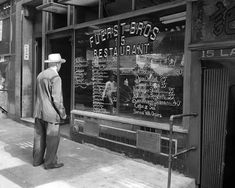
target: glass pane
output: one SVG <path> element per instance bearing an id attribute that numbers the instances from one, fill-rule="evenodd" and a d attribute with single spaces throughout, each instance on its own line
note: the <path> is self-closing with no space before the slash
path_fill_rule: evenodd
<path id="1" fill-rule="evenodd" d="M 7 76 L 8 71 L 7 73 L 7 71 L 8 63 L 4 62 L 0 62 L 0 90 L 6 90 L 7 88 L 7 78 L 6 80 Z"/>
<path id="2" fill-rule="evenodd" d="M 0 60 L 0 106 L 6 110 L 7 110 L 7 105 L 8 101 L 7 96 L 8 92 L 7 94 L 8 76 L 8 62 L 6 61 L 1 62 Z"/>
<path id="3" fill-rule="evenodd" d="M 53 29 L 57 29 L 59 28 L 66 27 L 67 25 L 67 11 L 66 13 L 60 14 L 55 13 L 51 13 L 52 17 Z M 54 0 L 55 3 L 58 3 L 58 0 Z"/>
<path id="4" fill-rule="evenodd" d="M 60 14 L 52 13 L 51 16 L 52 14 L 53 24 L 53 29 L 57 29 L 59 28 L 66 27 L 67 25 L 67 14 Z"/>
<path id="5" fill-rule="evenodd" d="M 0 18 L 0 54 L 7 54 L 9 53 L 9 49 L 10 45 L 9 46 L 10 40 L 10 18 L 8 18 L 6 19 L 1 20 Z"/>
<path id="6" fill-rule="evenodd" d="M 76 45 L 74 69 L 75 103 L 75 109 L 84 110 L 100 113 L 115 114 L 125 117 L 129 117 L 137 119 L 161 122 L 169 122 L 169 116 L 173 114 L 178 114 L 182 113 L 183 94 L 184 38 L 185 34 L 185 18 L 169 20 L 162 20 L 162 16 L 166 16 L 166 12 L 159 12 L 139 16 L 120 21 L 120 23 L 114 22 L 106 24 L 93 26 L 76 31 Z M 172 10 L 167 10 L 167 13 L 176 13 Z"/>
<path id="7" fill-rule="evenodd" d="M 175 1 L 177 0 L 136 0 L 136 9 L 141 9 L 157 5 L 169 2 Z"/>
<path id="8" fill-rule="evenodd" d="M 99 9 L 98 4 L 94 4 L 96 5 L 86 6 L 76 6 L 75 9 L 76 10 L 75 13 L 76 13 L 75 20 L 76 20 L 75 23 L 80 23 L 89 21 L 93 20 L 98 19 L 99 11 Z"/>
<path id="9" fill-rule="evenodd" d="M 107 0 L 103 2 L 103 5 L 104 17 L 107 17 L 120 14 L 127 12 L 130 12 L 132 9 L 132 0 Z"/>
<path id="10" fill-rule="evenodd" d="M 75 61 L 74 66 L 74 75 L 75 97 L 75 109 L 86 110 L 95 112 L 99 113 L 112 114 L 116 113 L 117 79 L 117 46 L 118 26 L 115 22 L 103 25 L 93 26 L 83 29 L 76 31 Z"/>
<path id="11" fill-rule="evenodd" d="M 183 91 L 183 59 L 184 45 L 185 21 L 164 24 L 160 22 L 160 16 L 164 13 L 153 13 L 129 19 L 123 20 L 121 22 L 120 62 L 120 107 L 119 113 L 123 116 L 134 117 L 139 119 L 162 122 L 169 122 L 169 115 L 182 113 Z"/>

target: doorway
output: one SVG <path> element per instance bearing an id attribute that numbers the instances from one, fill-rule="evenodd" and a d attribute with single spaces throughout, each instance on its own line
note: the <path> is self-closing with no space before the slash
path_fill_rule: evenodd
<path id="1" fill-rule="evenodd" d="M 235 141 L 235 70 L 234 59 L 233 61 L 232 59 L 225 62 L 227 64 L 225 66 L 228 68 L 229 72 L 229 81 L 228 108 L 228 112 L 226 128 L 225 151 L 224 164 L 223 188 L 225 188 L 230 187 L 233 182 L 233 178 L 235 173 L 235 145 L 234 147 Z"/>
<path id="2" fill-rule="evenodd" d="M 235 146 L 231 143 L 235 143 L 235 105 L 235 65 L 231 59 L 223 59 L 225 60 L 203 61 L 202 64 L 202 99 L 202 105 L 201 150 L 201 188 L 227 188 L 232 182 L 232 175 L 234 174 L 235 152 Z"/>
<path id="3" fill-rule="evenodd" d="M 64 64 L 62 64 L 59 74 L 62 80 L 62 89 L 63 93 L 64 105 L 66 112 L 66 114 L 70 116 L 71 104 L 71 78 L 71 66 L 72 54 L 71 37 L 64 37 L 62 38 L 51 39 L 50 42 L 50 53 L 60 53 L 62 58 L 67 60 L 66 61 Z"/>

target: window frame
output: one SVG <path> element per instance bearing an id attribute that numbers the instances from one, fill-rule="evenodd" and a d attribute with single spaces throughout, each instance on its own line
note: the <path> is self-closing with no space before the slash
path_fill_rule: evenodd
<path id="1" fill-rule="evenodd" d="M 93 26 L 106 24 L 106 23 L 108 24 L 112 22 L 117 22 L 119 27 L 118 27 L 120 30 L 120 24 L 122 20 L 126 20 L 124 19 L 120 18 L 113 21 L 108 20 L 104 19 L 103 22 L 94 24 Z M 117 66 L 118 64 L 117 73 L 117 85 L 119 86 L 120 84 L 120 68 L 119 70 L 120 62 L 120 56 L 117 56 Z M 119 87 L 117 89 L 117 112 L 119 112 L 120 98 L 119 96 L 120 94 Z M 73 109 L 76 110 L 75 107 L 75 88 L 73 83 L 73 96 L 74 94 L 73 101 Z M 82 27 L 77 27 L 79 28 L 75 30 L 75 32 L 80 29 L 84 29 L 87 28 L 86 24 L 79 24 L 80 26 L 82 25 Z M 118 35 L 118 42 L 117 46 L 120 46 L 120 35 Z M 139 16 L 146 14 L 149 14 L 149 12 L 144 12 L 144 14 L 139 14 L 141 13 L 135 14 Z M 133 18 L 138 17 L 134 15 L 133 17 L 133 15 L 130 17 L 128 16 L 124 18 Z M 160 11 L 158 11 L 150 11 L 150 13 L 156 13 Z M 122 115 L 119 113 L 115 114 L 108 114 L 111 115 Z M 85 111 L 88 112 L 88 113 L 93 111 Z M 184 36 L 184 42 L 185 40 L 185 34 Z M 99 114 L 101 113 L 95 112 L 93 113 L 97 113 Z M 183 84 L 183 88 L 184 90 L 184 86 Z M 182 106 L 182 110 L 183 112 L 183 108 Z M 161 8 L 160 10 L 162 10 Z M 165 10 L 164 8 L 163 10 Z M 146 121 L 148 121 L 147 119 Z M 184 53 L 184 50 L 183 51 Z M 183 96 L 183 93 L 182 94 Z M 183 100 L 182 101 L 183 103 Z"/>

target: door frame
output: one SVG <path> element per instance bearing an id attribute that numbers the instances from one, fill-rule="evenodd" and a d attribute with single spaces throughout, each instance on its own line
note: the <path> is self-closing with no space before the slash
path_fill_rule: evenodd
<path id="1" fill-rule="evenodd" d="M 201 132 L 201 144 L 200 176 L 200 188 L 208 188 L 210 187 L 219 188 L 223 185 L 223 175 L 225 151 L 226 127 L 227 123 L 228 103 L 229 76 L 228 68 L 217 62 L 213 61 L 201 61 L 202 65 L 202 102 L 201 109 L 202 107 Z M 214 162 L 219 162 L 217 161 L 213 161 L 213 158 L 208 161 L 203 160 L 204 152 L 208 151 L 210 155 L 214 152 L 215 156 L 214 159 L 220 159 L 220 165 L 219 163 L 216 170 L 216 165 L 210 165 Z M 212 105 L 216 105 L 212 103 L 215 98 L 218 98 L 221 97 L 224 105 L 216 103 L 221 108 L 218 112 L 218 108 L 214 112 Z M 219 138 L 220 136 L 220 148 L 214 148 L 209 142 L 204 142 L 204 140 L 209 141 Z M 221 124 L 217 123 L 218 127 L 216 128 L 220 130 L 213 131 L 207 130 L 205 126 L 212 126 L 213 119 L 216 123 L 216 121 L 221 121 Z M 211 180 L 210 178 L 203 177 L 203 174 L 207 174 L 205 173 L 211 172 L 217 174 L 218 176 Z M 225 84 L 220 87 L 216 87 L 217 82 L 222 82 Z M 216 117 L 216 113 L 220 113 L 222 112 L 224 116 L 218 116 Z M 221 90 L 223 92 L 215 92 L 216 88 L 217 89 L 217 91 Z M 213 96 L 210 96 L 211 93 L 214 93 Z M 222 154 L 219 156 L 220 151 L 221 152 Z M 205 85 L 208 85 L 207 89 Z M 218 118 L 216 120 L 212 118 Z M 205 125 L 207 121 L 208 125 Z M 215 173 L 218 170 L 218 174 Z M 214 136 L 218 136 L 217 138 Z M 219 153 L 218 149 L 220 149 Z M 210 184 L 214 183 L 214 185 Z M 209 161 L 210 162 L 206 164 Z"/>
<path id="2" fill-rule="evenodd" d="M 70 100 L 70 112 L 74 107 L 74 86 L 73 88 L 74 82 L 74 78 L 73 80 L 74 74 L 74 67 L 75 51 L 75 31 L 71 29 L 67 29 L 69 30 L 58 31 L 60 32 L 55 32 L 51 33 L 46 36 L 46 44 L 47 48 L 45 50 L 45 57 L 47 57 L 48 56 L 50 51 L 51 51 L 51 45 L 50 41 L 54 39 L 69 38 L 71 45 L 71 78 L 70 76 L 71 81 Z"/>

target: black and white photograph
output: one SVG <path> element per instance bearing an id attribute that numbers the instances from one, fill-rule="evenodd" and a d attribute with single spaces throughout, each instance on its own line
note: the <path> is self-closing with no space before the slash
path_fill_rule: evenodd
<path id="1" fill-rule="evenodd" d="M 233 177 L 235 173 L 235 112 L 235 0 L 0 0 L 0 188 L 230 188 L 234 187 Z"/>

